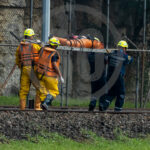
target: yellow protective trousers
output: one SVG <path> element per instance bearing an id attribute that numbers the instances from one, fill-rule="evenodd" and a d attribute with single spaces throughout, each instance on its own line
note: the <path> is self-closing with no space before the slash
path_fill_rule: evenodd
<path id="1" fill-rule="evenodd" d="M 38 85 L 40 85 L 37 78 L 36 74 L 32 66 L 25 66 L 21 68 L 20 84 L 20 90 L 19 95 L 21 100 L 22 99 L 26 100 L 27 98 L 27 96 L 29 92 L 31 83 L 32 83 L 35 88 L 39 88 L 40 86 Z"/>
<path id="2" fill-rule="evenodd" d="M 59 93 L 58 84 L 58 78 L 45 76 L 42 77 L 42 74 L 38 73 L 38 78 L 40 82 L 40 88 L 41 89 L 37 90 L 38 97 L 39 96 L 41 101 L 44 101 L 47 95 L 49 94 L 53 96 L 55 99 L 56 97 Z"/>
<path id="3" fill-rule="evenodd" d="M 25 100 L 27 99 L 27 96 L 29 92 L 31 83 L 30 79 L 31 67 L 32 66 L 25 66 L 21 68 L 20 84 L 20 92 L 19 93 L 20 99 Z"/>
<path id="4" fill-rule="evenodd" d="M 21 110 L 24 110 L 26 105 L 26 101 L 30 88 L 31 83 L 32 83 L 34 87 L 38 90 L 38 89 L 40 90 L 41 88 L 40 83 L 35 72 L 35 70 L 37 68 L 35 67 L 34 66 L 35 69 L 32 69 L 34 68 L 31 66 L 25 66 L 21 68 L 20 86 L 20 94 L 19 92 L 20 98 L 20 106 Z M 36 95 L 35 102 L 35 110 L 41 110 L 40 107 L 41 102 L 39 97 L 37 96 L 39 95 Z"/>

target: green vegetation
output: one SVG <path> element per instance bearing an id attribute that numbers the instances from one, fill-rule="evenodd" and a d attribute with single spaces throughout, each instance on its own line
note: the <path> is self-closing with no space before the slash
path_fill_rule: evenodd
<path id="1" fill-rule="evenodd" d="M 148 137 L 144 139 L 131 139 L 123 136 L 119 136 L 116 140 L 107 140 L 103 138 L 99 137 L 98 138 L 95 134 L 91 134 L 88 140 L 80 142 L 74 141 L 68 138 L 66 138 L 55 133 L 49 136 L 39 136 L 30 138 L 27 140 L 26 141 L 24 140 L 17 141 L 11 140 L 7 143 L 1 143 L 0 146 L 0 150 L 51 150 L 49 149 L 54 150 L 122 150 L 120 149 L 127 150 L 149 150 L 150 146 L 150 141 L 149 143 L 150 137 Z"/>
<path id="2" fill-rule="evenodd" d="M 0 96 L 0 106 L 19 106 L 19 97 L 11 96 L 12 97 Z M 88 107 L 90 100 L 88 99 L 74 99 L 70 98 L 72 99 L 68 99 L 68 106 L 73 107 Z M 133 108 L 135 107 L 134 102 L 135 101 L 126 101 L 124 105 L 124 108 Z M 53 101 L 52 105 L 55 106 L 60 106 L 60 98 L 59 100 L 57 99 Z M 109 108 L 114 108 L 115 102 L 116 101 L 113 101 L 110 106 Z M 146 108 L 150 108 L 150 102 L 148 102 L 146 106 Z M 65 98 L 63 101 L 63 106 L 65 106 Z M 97 103 L 97 108 L 98 106 L 98 101 Z"/>
<path id="3" fill-rule="evenodd" d="M 5 105 L 10 106 L 8 105 L 14 106 L 18 106 L 19 104 L 19 97 L 11 96 L 12 97 L 0 96 L 0 105 L 3 106 L 7 106 Z"/>

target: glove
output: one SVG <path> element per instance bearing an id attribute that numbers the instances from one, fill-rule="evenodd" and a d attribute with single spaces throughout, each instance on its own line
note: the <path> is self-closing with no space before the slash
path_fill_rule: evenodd
<path id="1" fill-rule="evenodd" d="M 130 61 L 131 60 L 131 56 L 128 56 L 128 60 Z"/>
<path id="2" fill-rule="evenodd" d="M 63 85 L 64 83 L 64 79 L 61 75 L 60 80 Z"/>
<path id="3" fill-rule="evenodd" d="M 36 40 L 36 42 L 40 44 L 42 42 L 40 40 Z"/>

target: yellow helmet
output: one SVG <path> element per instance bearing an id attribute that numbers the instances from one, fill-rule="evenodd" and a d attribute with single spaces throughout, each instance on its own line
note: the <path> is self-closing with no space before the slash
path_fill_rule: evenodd
<path id="1" fill-rule="evenodd" d="M 24 31 L 24 36 L 31 36 L 35 35 L 34 30 L 29 28 Z"/>
<path id="2" fill-rule="evenodd" d="M 118 42 L 117 46 L 122 46 L 120 47 L 128 48 L 128 45 L 126 41 L 122 40 Z"/>
<path id="3" fill-rule="evenodd" d="M 60 41 L 56 38 L 54 37 L 49 39 L 49 44 L 52 46 L 59 46 L 60 45 Z"/>

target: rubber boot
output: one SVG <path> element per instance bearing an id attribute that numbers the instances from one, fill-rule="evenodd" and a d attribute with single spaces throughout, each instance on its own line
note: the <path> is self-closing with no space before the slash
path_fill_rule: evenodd
<path id="1" fill-rule="evenodd" d="M 34 106 L 34 109 L 37 110 L 43 110 L 41 108 L 41 104 L 40 97 L 36 95 Z"/>
<path id="2" fill-rule="evenodd" d="M 21 110 L 25 110 L 26 104 L 26 100 L 20 99 L 20 108 Z"/>
<path id="3" fill-rule="evenodd" d="M 96 98 L 92 98 L 89 105 L 89 109 L 87 110 L 91 111 L 95 111 L 94 110 L 96 106 L 96 102 L 97 102 Z"/>
<path id="4" fill-rule="evenodd" d="M 41 108 L 44 110 L 48 110 L 48 107 L 51 103 L 53 99 L 53 96 L 49 94 L 48 94 L 43 102 L 42 101 Z"/>

